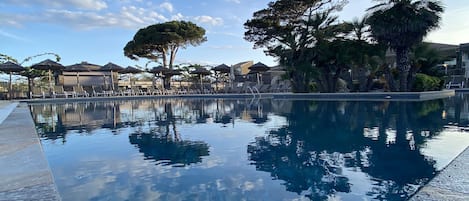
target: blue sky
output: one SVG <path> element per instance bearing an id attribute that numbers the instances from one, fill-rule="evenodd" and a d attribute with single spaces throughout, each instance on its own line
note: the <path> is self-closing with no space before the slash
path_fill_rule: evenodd
<path id="1" fill-rule="evenodd" d="M 243 61 L 251 60 L 255 62 L 259 61 L 271 66 L 276 65 L 275 59 L 264 55 L 263 50 L 252 50 L 252 44 L 243 39 L 244 30 L 243 23 L 252 16 L 253 12 L 266 7 L 269 0 L 94 0 L 0 0 L 0 53 L 9 55 L 21 61 L 26 57 L 46 52 L 58 53 L 62 58 L 61 64 L 68 65 L 85 61 L 101 65 L 111 62 L 124 66 L 145 65 L 147 60 L 135 61 L 126 58 L 123 54 L 123 47 L 131 39 L 138 29 L 153 24 L 173 20 L 184 20 L 191 21 L 206 29 L 208 41 L 199 46 L 180 50 L 176 59 L 176 63 L 194 63 L 216 65 L 223 63 L 230 65 Z M 469 31 L 469 7 L 466 0 L 447 0 L 442 2 L 446 8 L 440 29 L 430 34 L 427 41 L 454 44 L 469 42 L 467 35 Z M 350 2 L 340 14 L 340 19 L 347 20 L 364 15 L 366 9 L 375 3 L 371 0 L 349 0 Z M 41 57 L 24 64 L 26 66 L 39 62 L 48 57 Z"/>

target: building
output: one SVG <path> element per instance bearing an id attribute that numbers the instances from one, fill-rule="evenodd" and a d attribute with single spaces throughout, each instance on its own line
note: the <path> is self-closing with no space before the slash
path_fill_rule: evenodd
<path id="1" fill-rule="evenodd" d="M 105 88 L 110 89 L 113 83 L 116 88 L 118 85 L 118 73 L 116 72 L 105 71 L 103 70 L 101 66 L 84 62 L 82 62 L 77 64 L 66 66 L 61 75 L 58 76 L 59 79 L 58 84 L 65 87 L 69 87 L 73 86 L 80 85 L 84 87 L 98 86 L 102 86 Z"/>
<path id="2" fill-rule="evenodd" d="M 469 78 L 469 43 L 463 43 L 465 44 L 460 44 L 457 53 L 457 60 L 456 64 L 458 68 L 466 69 L 465 70 L 466 78 Z"/>
<path id="3" fill-rule="evenodd" d="M 236 76 L 241 75 L 246 75 L 250 72 L 249 67 L 250 67 L 255 63 L 252 61 L 243 61 L 245 62 L 241 62 L 234 65 L 231 67 L 234 69 L 234 73 Z"/>

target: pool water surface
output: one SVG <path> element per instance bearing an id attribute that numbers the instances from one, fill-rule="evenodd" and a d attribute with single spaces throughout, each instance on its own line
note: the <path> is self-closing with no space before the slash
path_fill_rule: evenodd
<path id="1" fill-rule="evenodd" d="M 30 104 L 31 111 L 42 145 L 63 200 L 406 200 L 469 145 L 469 115 L 466 95 L 448 99 L 419 102 L 365 102 L 280 100 L 266 99 L 156 99 L 125 101 L 91 102 L 80 102 L 53 104 Z"/>

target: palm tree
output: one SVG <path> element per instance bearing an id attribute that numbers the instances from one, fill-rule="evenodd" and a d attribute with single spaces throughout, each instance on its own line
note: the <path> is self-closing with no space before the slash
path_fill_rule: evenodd
<path id="1" fill-rule="evenodd" d="M 370 24 L 372 36 L 379 42 L 386 45 L 396 53 L 396 62 L 399 73 L 399 87 L 400 91 L 408 91 L 409 87 L 407 81 L 410 68 L 410 61 L 409 54 L 412 46 L 422 41 L 424 37 L 432 30 L 438 28 L 440 19 L 440 14 L 444 11 L 440 2 L 435 0 L 379 0 L 380 3 L 366 10 L 371 13 L 368 18 L 368 24 Z"/>

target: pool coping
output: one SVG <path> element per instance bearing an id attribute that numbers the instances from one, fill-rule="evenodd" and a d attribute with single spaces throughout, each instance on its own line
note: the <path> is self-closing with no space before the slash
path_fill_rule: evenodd
<path id="1" fill-rule="evenodd" d="M 286 99 L 293 100 L 307 100 L 330 101 L 422 101 L 446 98 L 451 97 L 455 95 L 455 90 L 443 90 L 441 91 L 417 92 L 370 92 L 348 93 L 271 93 L 249 94 L 245 93 L 237 94 L 187 94 L 165 95 L 149 95 L 127 96 L 110 96 L 88 97 L 62 98 L 32 99 L 19 100 L 20 102 L 33 103 L 48 103 L 71 102 L 93 101 L 116 100 L 150 99 L 153 98 L 192 98 L 203 99 L 207 98 L 211 99 L 215 98 L 232 99 L 238 99 L 242 98 L 249 99 L 273 99 L 282 100 Z"/>
<path id="2" fill-rule="evenodd" d="M 469 200 L 469 171 L 467 171 L 469 168 L 469 147 L 468 147 L 462 152 L 454 159 L 442 170 L 427 184 L 418 190 L 409 200 L 412 201 L 465 201 Z"/>
<path id="3" fill-rule="evenodd" d="M 0 179 L 0 200 L 61 200 L 54 180 L 53 175 L 46 158 L 28 106 L 24 103 L 10 102 L 1 106 L 0 110 L 8 109 L 5 120 L 0 123 Z"/>

